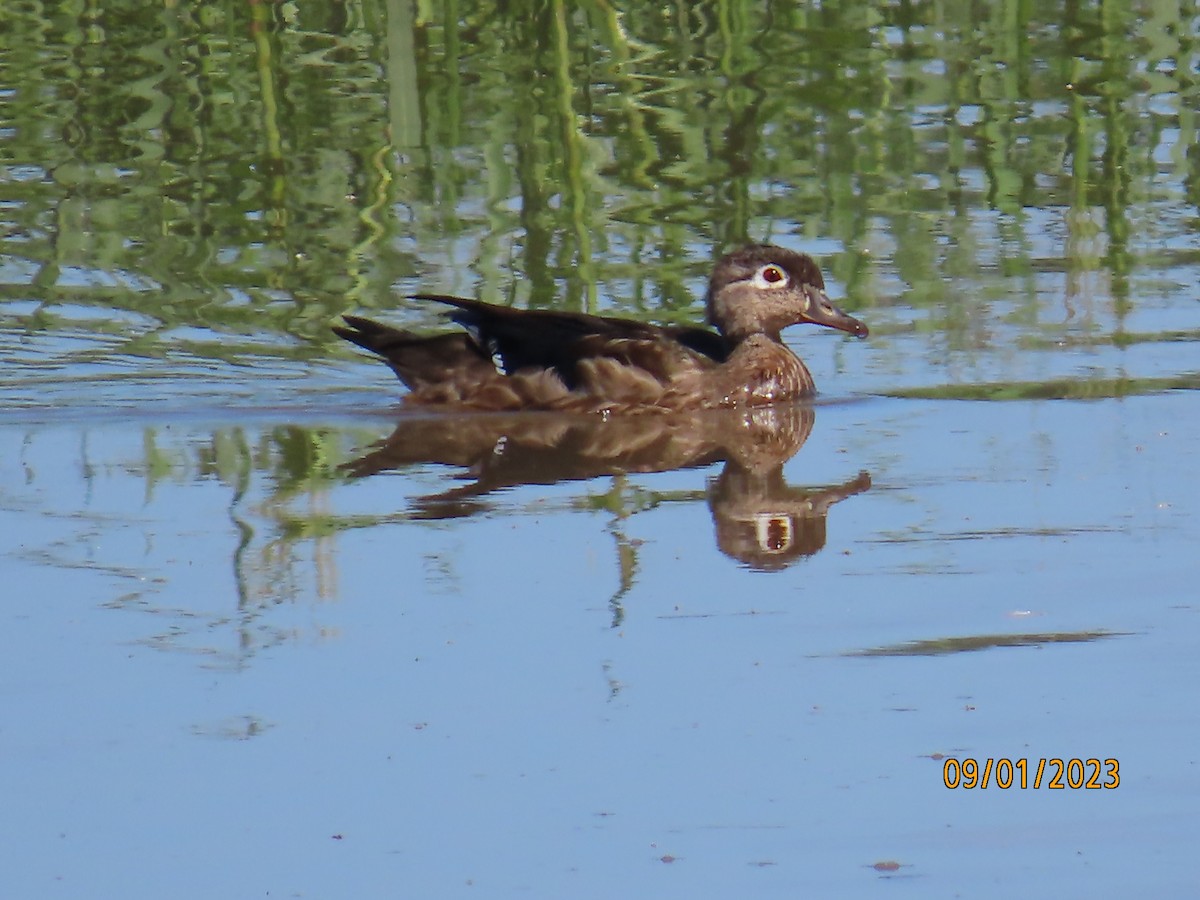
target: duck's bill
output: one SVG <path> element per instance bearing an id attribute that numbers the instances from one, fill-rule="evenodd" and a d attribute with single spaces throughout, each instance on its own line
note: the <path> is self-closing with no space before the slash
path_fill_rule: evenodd
<path id="1" fill-rule="evenodd" d="M 809 304 L 807 312 L 807 318 L 811 323 L 828 327 L 843 331 L 860 338 L 866 338 L 869 334 L 869 329 L 864 323 L 843 311 L 830 301 L 828 297 L 821 290 L 811 290 L 809 294 Z"/>

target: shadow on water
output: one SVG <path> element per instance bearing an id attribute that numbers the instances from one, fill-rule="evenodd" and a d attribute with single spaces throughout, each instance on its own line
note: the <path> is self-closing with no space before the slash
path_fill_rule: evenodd
<path id="1" fill-rule="evenodd" d="M 820 551 L 826 543 L 826 517 L 833 504 L 871 488 L 870 474 L 863 472 L 842 484 L 799 488 L 786 483 L 782 466 L 802 449 L 812 431 L 815 414 L 810 407 L 780 405 L 750 410 L 718 410 L 687 414 L 602 417 L 541 413 L 402 417 L 392 434 L 364 456 L 342 467 L 355 479 L 426 463 L 460 467 L 470 483 L 415 500 L 413 519 L 446 519 L 475 515 L 491 508 L 484 498 L 506 488 L 527 484 L 545 485 L 610 476 L 689 469 L 724 463 L 721 472 L 710 479 L 705 497 L 715 524 L 717 546 L 724 554 L 755 570 L 776 571 Z"/>

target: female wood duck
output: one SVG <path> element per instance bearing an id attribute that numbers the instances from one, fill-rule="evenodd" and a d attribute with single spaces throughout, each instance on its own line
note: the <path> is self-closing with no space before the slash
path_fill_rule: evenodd
<path id="1" fill-rule="evenodd" d="M 707 294 L 707 319 L 718 331 L 686 326 L 659 326 L 633 320 L 565 312 L 513 309 L 450 296 L 419 294 L 411 297 L 455 307 L 448 315 L 466 331 L 425 337 L 350 315 L 332 329 L 340 336 L 382 357 L 410 390 L 409 402 L 486 410 L 550 409 L 577 412 L 632 412 L 758 406 L 814 394 L 814 383 L 807 366 L 780 340 L 781 329 L 807 321 L 866 338 L 868 327 L 832 304 L 824 292 L 824 279 L 811 256 L 760 243 L 731 252 L 716 263 Z"/>

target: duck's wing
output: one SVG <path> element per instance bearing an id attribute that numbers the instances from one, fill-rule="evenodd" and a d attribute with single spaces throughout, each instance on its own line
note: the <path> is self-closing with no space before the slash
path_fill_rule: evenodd
<path id="1" fill-rule="evenodd" d="M 499 372 L 509 374 L 528 369 L 554 369 L 573 388 L 581 365 L 593 359 L 615 359 L 661 378 L 679 366 L 681 358 L 694 357 L 697 364 L 702 366 L 707 358 L 720 363 L 729 353 L 725 340 L 717 333 L 694 327 L 659 326 L 630 319 L 558 311 L 514 309 L 451 296 L 423 294 L 411 298 L 445 304 L 455 308 L 448 316 L 466 330 L 483 355 L 487 356 Z"/>
<path id="2" fill-rule="evenodd" d="M 732 349 L 730 342 L 720 334 L 709 329 L 691 326 L 669 326 L 662 329 L 677 341 L 694 351 L 708 357 L 716 362 L 724 362 L 728 357 Z"/>

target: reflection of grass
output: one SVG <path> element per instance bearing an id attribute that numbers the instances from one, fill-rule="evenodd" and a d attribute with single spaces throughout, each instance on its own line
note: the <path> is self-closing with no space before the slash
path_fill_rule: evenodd
<path id="1" fill-rule="evenodd" d="M 1036 537 L 1060 537 L 1099 533 L 1112 533 L 1120 531 L 1116 526 L 1091 526 L 1087 527 L 1059 528 L 1038 527 L 1016 528 L 1018 527 L 929 534 L 925 533 L 887 533 L 879 539 L 879 543 L 894 544 L 912 543 L 928 541 L 958 541 L 989 540 L 997 538 Z"/>
<path id="2" fill-rule="evenodd" d="M 1040 382 L 998 382 L 982 384 L 950 385 L 898 389 L 881 393 L 886 396 L 915 399 L 993 400 L 1064 399 L 1102 399 L 1155 394 L 1176 390 L 1200 390 L 1200 373 L 1187 373 L 1174 377 L 1139 378 L 1058 379 Z"/>
<path id="3" fill-rule="evenodd" d="M 176 3 L 149 14 L 132 0 L 104 4 L 123 24 L 93 42 L 70 16 L 44 18 L 36 6 L 5 8 L 4 73 L 18 90 L 5 106 L 6 150 L 13 164 L 0 228 L 13 277 L 0 286 L 0 299 L 95 311 L 83 328 L 130 338 L 117 352 L 150 356 L 175 350 L 170 330 L 185 325 L 252 342 L 257 335 L 288 336 L 328 353 L 328 320 L 348 306 L 384 311 L 398 305 L 392 288 L 428 287 L 523 305 L 618 309 L 696 321 L 708 256 L 750 237 L 812 244 L 856 308 L 903 294 L 906 305 L 937 311 L 936 329 L 951 347 L 985 348 L 999 298 L 1017 303 L 1020 321 L 1034 327 L 1050 298 L 1032 277 L 1050 266 L 1066 274 L 1068 304 L 1111 309 L 1118 326 L 1130 306 L 1130 286 L 1191 284 L 1195 258 L 1154 249 L 1177 224 L 1165 202 L 1195 201 L 1188 129 L 1172 138 L 1142 97 L 1182 97 L 1187 77 L 1159 70 L 1160 60 L 1192 58 L 1186 13 L 1133 6 L 990 4 L 984 16 L 969 5 L 724 3 L 664 6 L 653 2 L 517 5 L 368 4 L 346 20 L 295 4 L 207 4 L 202 15 Z M 205 358 L 227 359 L 221 337 L 189 348 Z M 1087 282 L 1088 273 L 1128 273 L 1140 275 Z M 272 356 L 293 351 L 263 345 L 246 351 Z M 892 283 L 878 287 L 881 255 Z M 51 314 L 40 328 L 69 327 Z"/>
<path id="4" fill-rule="evenodd" d="M 852 657 L 903 656 L 931 656 L 984 650 L 1001 647 L 1037 647 L 1047 644 L 1088 642 L 1114 637 L 1128 636 L 1128 633 L 1101 631 L 984 635 L 923 640 L 847 652 L 841 655 Z"/>
<path id="5" fill-rule="evenodd" d="M 1056 350 L 1066 347 L 1125 347 L 1148 343 L 1200 342 L 1200 329 L 1180 329 L 1155 332 L 1134 333 L 1118 332 L 1107 334 L 1080 336 L 1063 336 L 1047 337 L 1042 335 L 1030 334 L 1020 336 L 1017 341 L 1022 348 Z"/>

